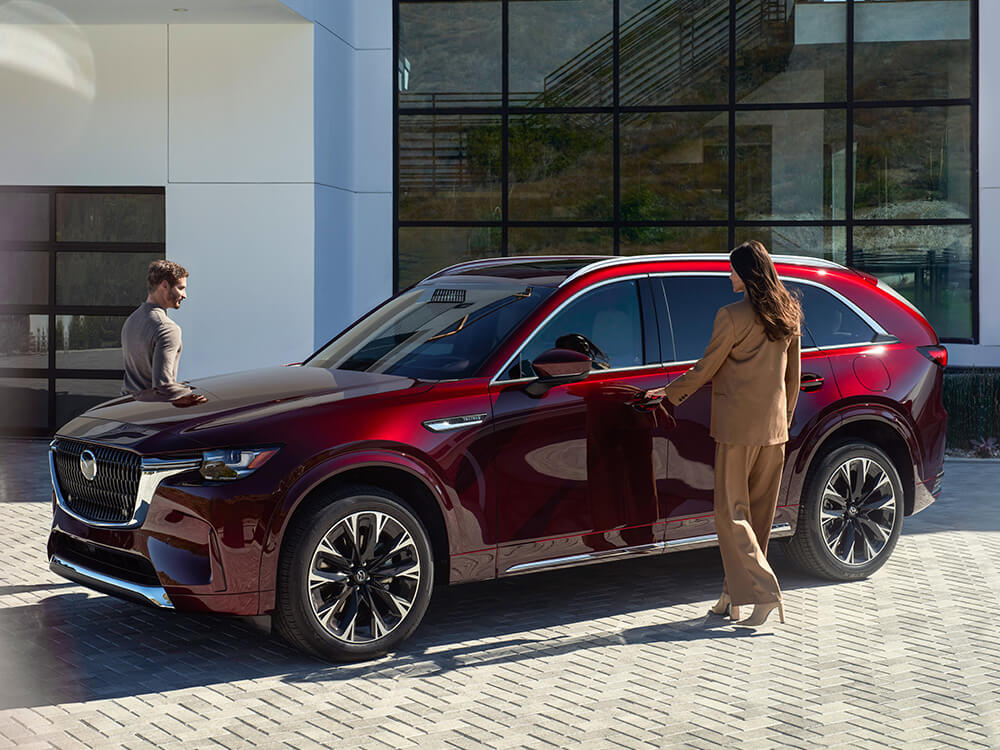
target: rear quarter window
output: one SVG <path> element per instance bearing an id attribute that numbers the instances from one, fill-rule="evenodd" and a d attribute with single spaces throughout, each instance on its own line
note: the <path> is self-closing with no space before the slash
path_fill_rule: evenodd
<path id="1" fill-rule="evenodd" d="M 876 339 L 877 332 L 846 304 L 829 292 L 817 286 L 785 280 L 788 289 L 799 294 L 805 320 L 805 326 L 817 346 L 821 348 L 870 343 Z"/>

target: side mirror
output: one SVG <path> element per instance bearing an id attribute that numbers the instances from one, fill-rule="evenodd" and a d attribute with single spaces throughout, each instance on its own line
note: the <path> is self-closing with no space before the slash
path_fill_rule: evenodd
<path id="1" fill-rule="evenodd" d="M 565 384 L 579 381 L 585 378 L 591 369 L 592 363 L 590 357 L 579 352 L 567 349 L 556 348 L 544 351 L 530 364 L 539 377 L 527 386 L 526 391 L 531 396 L 540 397 L 555 385 Z"/>

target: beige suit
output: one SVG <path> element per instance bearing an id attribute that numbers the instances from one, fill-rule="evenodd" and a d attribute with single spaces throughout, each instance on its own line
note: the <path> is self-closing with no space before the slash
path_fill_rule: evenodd
<path id="1" fill-rule="evenodd" d="M 720 308 L 715 320 L 712 336 L 701 360 L 665 388 L 665 396 L 672 404 L 679 404 L 712 379 L 711 434 L 716 441 L 715 474 L 715 518 L 726 578 L 724 586 L 732 598 L 732 605 L 773 602 L 780 599 L 780 587 L 765 555 L 777 500 L 786 440 L 800 386 L 800 345 L 798 335 L 775 341 L 769 340 L 748 299 Z"/>

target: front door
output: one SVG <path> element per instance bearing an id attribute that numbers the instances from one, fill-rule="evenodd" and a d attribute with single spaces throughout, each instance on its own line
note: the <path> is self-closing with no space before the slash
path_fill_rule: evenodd
<path id="1" fill-rule="evenodd" d="M 537 330 L 508 369 L 491 387 L 496 445 L 495 465 L 498 491 L 499 575 L 511 574 L 605 557 L 626 551 L 652 549 L 663 533 L 655 527 L 658 516 L 656 480 L 665 475 L 666 426 L 662 413 L 642 407 L 641 392 L 664 384 L 651 306 L 642 311 L 639 279 L 608 283 L 571 300 Z M 590 375 L 581 382 L 554 387 L 540 397 L 529 395 L 525 386 L 535 378 L 530 362 L 542 352 L 556 346 L 589 353 L 594 363 Z"/>

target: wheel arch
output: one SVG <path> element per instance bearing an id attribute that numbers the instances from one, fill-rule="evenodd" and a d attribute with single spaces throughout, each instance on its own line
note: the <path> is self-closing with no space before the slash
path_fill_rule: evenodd
<path id="1" fill-rule="evenodd" d="M 295 519 L 307 511 L 317 499 L 330 491 L 352 485 L 362 485 L 376 487 L 397 495 L 410 506 L 424 525 L 430 538 L 436 569 L 436 583 L 447 583 L 450 553 L 448 529 L 443 511 L 445 488 L 431 471 L 407 456 L 379 451 L 362 455 L 342 456 L 331 463 L 315 467 L 300 478 L 286 494 L 286 501 L 271 520 L 260 569 L 261 612 L 273 609 L 277 566 L 286 532 Z"/>
<path id="2" fill-rule="evenodd" d="M 912 515 L 914 507 L 917 473 L 916 440 L 904 421 L 895 414 L 888 415 L 881 413 L 854 413 L 844 415 L 837 425 L 824 435 L 803 463 L 802 481 L 797 496 L 808 484 L 809 478 L 824 455 L 837 446 L 853 441 L 861 441 L 875 445 L 888 455 L 899 474 L 904 494 L 904 516 Z"/>

